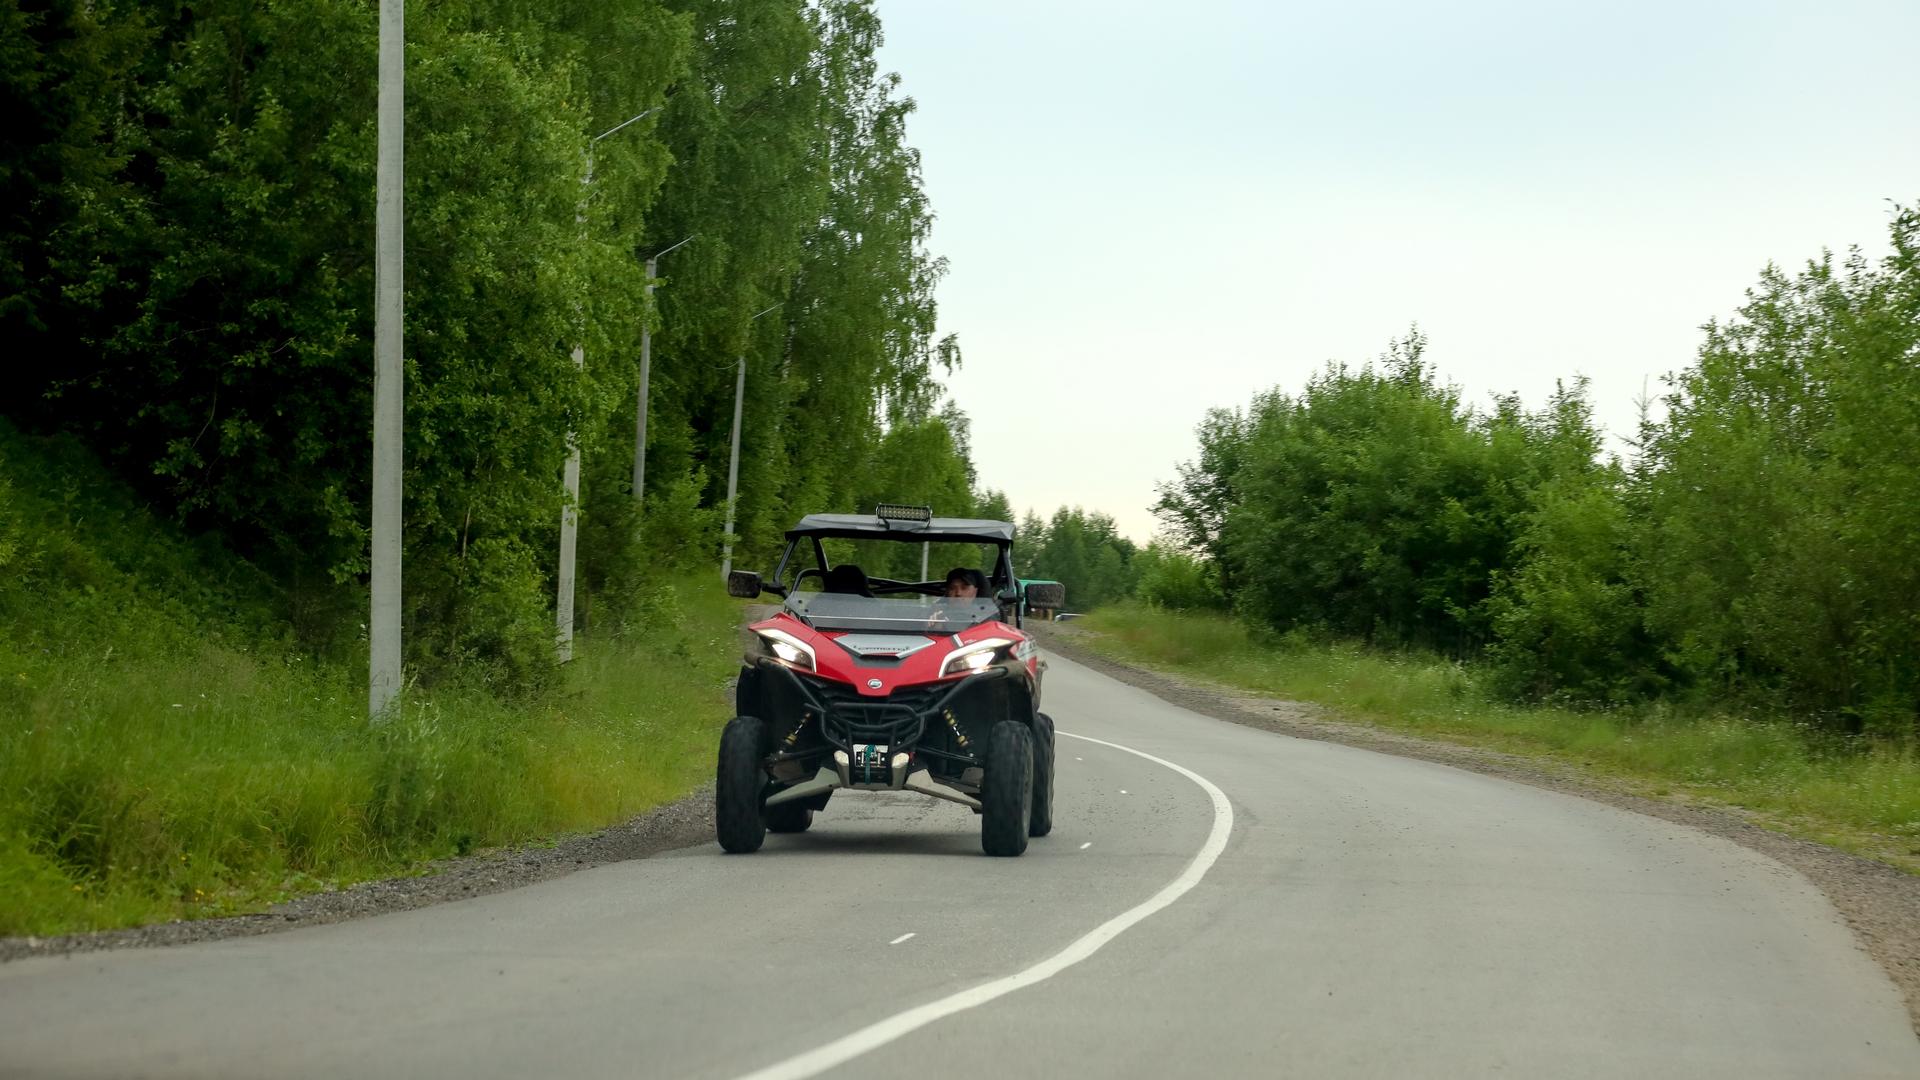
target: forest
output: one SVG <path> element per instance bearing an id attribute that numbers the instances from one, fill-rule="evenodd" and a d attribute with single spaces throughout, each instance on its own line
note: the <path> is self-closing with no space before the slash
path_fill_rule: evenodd
<path id="1" fill-rule="evenodd" d="M 904 127 L 913 104 L 875 63 L 881 24 L 862 0 L 466 0 L 409 6 L 406 19 L 405 636 L 410 674 L 524 689 L 551 681 L 553 583 L 569 431 L 584 451 L 578 621 L 617 629 L 650 574 L 718 562 L 737 364 L 746 364 L 736 558 L 752 566 L 800 513 L 907 500 L 966 515 L 977 501 L 964 416 L 942 397 L 939 378 L 961 360 L 953 338 L 934 340 L 934 289 L 945 267 L 928 245 L 933 217 Z M 371 434 L 376 4 L 360 0 L 8 0 L 0 83 L 12 129 L 0 169 L 0 327 L 14 356 L 0 375 L 4 416 L 25 431 L 76 436 L 167 517 L 239 554 L 274 580 L 302 647 L 337 656 L 363 647 Z M 633 491 L 641 328 L 652 334 L 643 492 Z"/>

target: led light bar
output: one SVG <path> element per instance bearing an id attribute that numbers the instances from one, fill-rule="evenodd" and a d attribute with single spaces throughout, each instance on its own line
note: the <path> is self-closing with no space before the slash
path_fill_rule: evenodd
<path id="1" fill-rule="evenodd" d="M 914 506 L 901 504 L 881 503 L 876 506 L 875 515 L 883 520 L 917 522 L 931 522 L 931 506 Z"/>

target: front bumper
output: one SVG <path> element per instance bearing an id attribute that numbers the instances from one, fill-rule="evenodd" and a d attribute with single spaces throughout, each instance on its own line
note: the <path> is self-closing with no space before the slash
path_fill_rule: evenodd
<path id="1" fill-rule="evenodd" d="M 1010 667 L 998 666 L 958 679 L 901 688 L 884 699 L 860 696 L 851 686 L 814 678 L 804 678 L 786 666 L 763 658 L 757 666 L 794 696 L 805 713 L 819 720 L 821 735 L 832 747 L 850 752 L 856 744 L 874 744 L 894 746 L 918 746 L 930 723 L 943 722 L 961 696 L 1012 675 Z"/>
<path id="2" fill-rule="evenodd" d="M 845 772 L 831 767 L 821 767 L 813 777 L 775 792 L 767 797 L 765 805 L 769 807 L 814 798 L 841 788 L 852 788 L 864 790 L 907 790 L 961 804 L 976 810 L 981 808 L 981 802 L 969 793 L 934 783 L 925 771 L 901 770 L 896 781 L 886 785 L 849 783 Z"/>
<path id="3" fill-rule="evenodd" d="M 797 717 L 766 762 L 777 778 L 784 772 L 799 786 L 812 786 L 818 776 L 804 779 L 810 770 L 830 770 L 840 781 L 840 786 L 898 790 L 906 785 L 905 777 L 921 767 L 938 766 L 934 771 L 956 777 L 982 765 L 985 729 L 996 718 L 980 711 L 991 684 L 1013 677 L 1013 668 L 1003 665 L 957 679 L 901 688 L 885 698 L 863 697 L 850 685 L 802 675 L 775 661 L 762 658 L 756 664 L 776 713 Z M 875 769 L 874 748 L 884 748 L 884 760 Z M 902 766 L 893 764 L 902 753 L 909 759 Z M 817 724 L 817 736 L 805 730 Z"/>

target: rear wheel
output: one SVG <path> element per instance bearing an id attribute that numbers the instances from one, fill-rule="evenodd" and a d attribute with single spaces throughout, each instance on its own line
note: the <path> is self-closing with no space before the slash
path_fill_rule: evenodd
<path id="1" fill-rule="evenodd" d="M 1025 724 L 1001 720 L 991 729 L 982 794 L 982 847 L 989 856 L 1018 856 L 1026 850 L 1032 809 L 1035 755 L 1032 733 Z"/>
<path id="2" fill-rule="evenodd" d="M 814 810 L 802 802 L 792 802 L 770 806 L 765 809 L 765 818 L 767 829 L 774 833 L 798 833 L 806 831 L 810 826 Z"/>
<path id="3" fill-rule="evenodd" d="M 760 719 L 749 716 L 737 716 L 726 724 L 720 744 L 716 781 L 716 833 L 719 844 L 729 853 L 751 853 L 761 848 L 767 828 L 763 807 L 763 795 L 766 781 L 761 759 L 766 727 Z"/>
<path id="4" fill-rule="evenodd" d="M 1044 837 L 1051 832 L 1053 825 L 1053 808 L 1055 780 L 1055 739 L 1053 721 L 1042 712 L 1038 716 L 1034 727 L 1035 739 L 1032 792 L 1032 802 L 1028 832 L 1030 837 Z"/>

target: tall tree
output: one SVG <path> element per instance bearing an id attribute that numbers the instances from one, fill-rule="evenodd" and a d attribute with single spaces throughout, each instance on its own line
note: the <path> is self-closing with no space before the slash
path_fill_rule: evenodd
<path id="1" fill-rule="evenodd" d="M 964 415 L 940 404 L 933 375 L 959 361 L 953 341 L 934 342 L 932 288 L 943 266 L 926 248 L 932 218 L 904 126 L 913 105 L 876 66 L 880 21 L 865 0 L 457 0 L 412 11 L 408 20 L 407 277 L 407 635 L 415 667 L 527 686 L 546 677 L 561 465 L 574 432 L 587 458 L 580 559 L 587 588 L 615 601 L 651 566 L 711 552 L 725 490 L 738 360 L 746 358 L 739 511 L 742 557 L 765 554 L 796 509 L 842 509 L 871 498 L 924 498 L 964 512 L 974 497 Z M 216 529 L 288 580 L 316 638 L 350 629 L 365 566 L 376 19 L 367 0 L 6 1 L 0 82 L 27 134 L 0 151 L 0 182 L 12 196 L 0 224 L 9 259 L 0 316 L 51 361 L 9 368 L 5 408 L 18 419 L 81 432 L 121 470 L 198 526 Z M 647 515 L 628 493 L 639 329 L 650 320 L 656 332 Z M 656 309 L 646 303 L 645 256 L 693 236 L 666 264 Z"/>
<path id="2" fill-rule="evenodd" d="M 1920 211 L 1901 207 L 1892 217 L 1892 253 L 1876 265 L 1856 250 L 1841 262 L 1826 254 L 1791 278 L 1770 266 L 1734 321 L 1710 324 L 1696 365 L 1673 378 L 1666 419 L 1648 432 L 1639 495 L 1635 577 L 1646 597 L 1648 625 L 1669 640 L 1681 671 L 1709 687 L 1818 713 L 1847 729 L 1912 733 L 1920 715 L 1920 508 L 1912 494 L 1920 488 Z"/>

